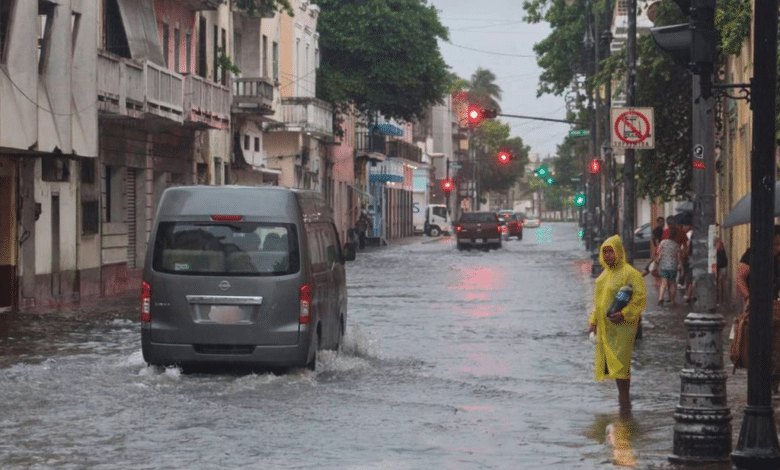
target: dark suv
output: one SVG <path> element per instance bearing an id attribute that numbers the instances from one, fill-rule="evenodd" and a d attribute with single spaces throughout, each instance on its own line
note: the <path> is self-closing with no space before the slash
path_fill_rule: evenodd
<path id="1" fill-rule="evenodd" d="M 462 214 L 455 228 L 457 249 L 461 250 L 472 247 L 484 246 L 487 248 L 501 248 L 502 244 L 501 237 L 501 224 L 497 216 L 494 212 L 468 212 Z"/>

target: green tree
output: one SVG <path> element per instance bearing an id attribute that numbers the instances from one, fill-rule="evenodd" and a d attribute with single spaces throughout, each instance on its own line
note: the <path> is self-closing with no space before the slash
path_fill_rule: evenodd
<path id="1" fill-rule="evenodd" d="M 692 79 L 690 73 L 658 48 L 649 34 L 637 38 L 637 54 L 639 58 L 636 70 L 636 101 L 638 106 L 654 108 L 655 122 L 655 150 L 637 150 L 637 165 L 635 169 L 637 195 L 667 201 L 681 197 L 692 189 L 691 151 L 692 147 L 691 133 L 692 129 L 691 115 L 692 111 Z M 687 18 L 671 0 L 660 2 L 655 25 L 659 26 L 686 22 Z M 625 77 L 625 50 L 605 62 L 599 81 L 612 80 Z"/>
<path id="2" fill-rule="evenodd" d="M 495 84 L 496 76 L 492 71 L 482 68 L 478 68 L 476 72 L 472 75 L 471 79 L 468 85 L 468 94 L 469 102 L 479 104 L 481 107 L 493 109 L 500 113 L 501 109 L 498 103 L 501 99 L 502 91 L 499 85 Z"/>
<path id="3" fill-rule="evenodd" d="M 510 126 L 502 122 L 489 120 L 482 123 L 480 127 L 480 136 L 477 144 L 477 154 L 480 161 L 479 170 L 479 184 L 482 192 L 502 192 L 511 188 L 524 173 L 524 167 L 528 160 L 529 147 L 525 145 L 520 137 L 509 138 Z M 507 150 L 513 155 L 513 160 L 508 163 L 499 163 L 496 157 L 500 150 Z"/>
<path id="4" fill-rule="evenodd" d="M 351 104 L 366 115 L 378 113 L 385 117 L 409 122 L 421 118 L 430 106 L 441 102 L 452 82 L 448 69 L 440 53 L 437 39 L 448 40 L 448 31 L 441 23 L 436 9 L 419 0 L 321 0 L 316 3 L 321 9 L 318 24 L 321 62 L 317 77 L 317 96 L 342 108 Z"/>
<path id="5" fill-rule="evenodd" d="M 246 11 L 249 16 L 267 17 L 271 17 L 277 12 L 286 12 L 290 16 L 294 16 L 294 12 L 291 5 L 288 0 L 236 0 L 234 5 Z"/>

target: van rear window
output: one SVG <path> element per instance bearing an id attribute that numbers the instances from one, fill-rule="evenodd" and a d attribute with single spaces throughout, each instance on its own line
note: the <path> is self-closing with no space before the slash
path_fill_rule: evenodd
<path id="1" fill-rule="evenodd" d="M 224 223 L 192 223 L 160 222 L 154 248 L 153 269 L 158 272 L 189 275 L 271 276 L 291 274 L 299 271 L 298 241 L 295 226 L 291 224 L 273 224 L 246 222 Z"/>
<path id="2" fill-rule="evenodd" d="M 495 213 L 485 212 L 468 212 L 462 214 L 460 221 L 462 223 L 494 223 L 498 221 L 497 217 Z"/>

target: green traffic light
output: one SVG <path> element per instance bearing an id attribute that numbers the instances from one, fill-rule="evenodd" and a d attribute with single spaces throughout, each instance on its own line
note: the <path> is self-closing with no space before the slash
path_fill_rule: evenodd
<path id="1" fill-rule="evenodd" d="M 578 236 L 581 238 L 585 237 L 584 236 L 584 230 L 580 230 L 578 233 Z"/>
<path id="2" fill-rule="evenodd" d="M 554 179 L 553 177 L 549 177 L 548 179 L 547 177 L 547 181 L 546 179 L 548 185 L 552 185 L 554 183 Z"/>
<path id="3" fill-rule="evenodd" d="M 583 194 L 579 194 L 575 196 L 574 201 L 574 202 L 577 207 L 581 207 L 585 205 L 586 200 L 584 195 Z"/>
<path id="4" fill-rule="evenodd" d="M 536 171 L 536 172 L 540 177 L 544 177 L 546 176 L 548 171 L 546 167 L 544 166 L 540 166 Z"/>

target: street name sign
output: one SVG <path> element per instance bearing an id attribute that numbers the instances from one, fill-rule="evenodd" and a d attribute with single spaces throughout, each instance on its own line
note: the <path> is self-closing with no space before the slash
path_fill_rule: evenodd
<path id="1" fill-rule="evenodd" d="M 589 130 L 584 129 L 582 130 L 570 130 L 569 132 L 569 136 L 589 136 Z"/>
<path id="2" fill-rule="evenodd" d="M 613 148 L 626 149 L 654 149 L 654 121 L 653 108 L 612 108 L 611 111 L 611 143 Z"/>

